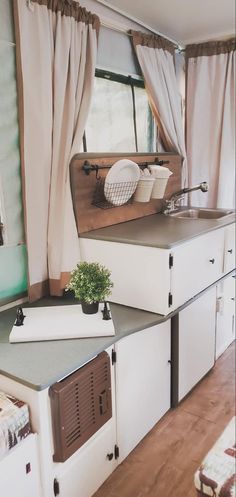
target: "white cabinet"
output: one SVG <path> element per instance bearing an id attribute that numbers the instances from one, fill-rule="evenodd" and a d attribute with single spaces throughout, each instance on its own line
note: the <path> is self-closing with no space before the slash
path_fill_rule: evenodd
<path id="1" fill-rule="evenodd" d="M 116 343 L 115 348 L 117 353 L 116 374 L 116 397 L 117 419 L 117 441 L 119 448 L 119 463 L 124 459 L 170 407 L 170 320 L 166 322 L 128 336 Z"/>
<path id="2" fill-rule="evenodd" d="M 217 284 L 217 303 L 216 326 L 216 359 L 222 354 L 233 341 L 235 338 L 235 275 L 230 275 L 225 279 Z"/>
<path id="3" fill-rule="evenodd" d="M 115 457 L 116 435 L 116 419 L 115 396 L 115 389 L 114 366 L 111 365 L 111 382 L 112 404 L 112 417 L 83 445 L 70 457 L 64 463 L 55 463 L 52 468 L 54 481 L 54 485 L 58 486 L 59 497 L 91 497 L 115 468 L 118 463 Z M 112 348 L 106 349 L 111 361 Z M 45 497 L 49 497 L 46 493 Z"/>
<path id="4" fill-rule="evenodd" d="M 230 225 L 225 228 L 225 237 L 224 258 L 224 273 L 227 273 L 231 271 L 235 268 L 235 223 Z"/>
<path id="5" fill-rule="evenodd" d="M 111 270 L 114 286 L 110 300 L 117 303 L 165 315 L 176 309 L 223 276 L 224 265 L 229 271 L 234 262 L 231 252 L 232 238 L 234 225 L 217 229 L 177 245 L 171 249 L 163 249 L 141 245 L 137 245 L 84 238 L 80 238 L 81 251 L 83 260 L 100 262 Z M 231 258 L 229 262 L 224 262 L 224 252 Z"/>
<path id="6" fill-rule="evenodd" d="M 25 440 L 21 441 L 18 445 L 11 449 L 7 455 L 2 459 L 0 461 L 0 495 L 3 497 L 42 497 L 39 475 L 39 464 L 38 455 L 37 434 L 30 434 Z"/>
<path id="7" fill-rule="evenodd" d="M 124 305 L 147 310 L 151 312 L 158 312 L 162 314 L 168 314 L 170 310 L 168 301 L 169 297 L 170 287 L 169 250 L 139 245 L 130 245 L 130 244 L 80 238 L 80 242 L 81 252 L 83 260 L 100 262 L 111 270 L 111 278 L 114 283 L 112 294 L 109 300 Z"/>
<path id="8" fill-rule="evenodd" d="M 37 469 L 37 478 L 41 472 L 42 493 L 38 494 L 36 487 L 28 493 L 26 491 L 21 493 L 10 492 L 5 494 L 0 491 L 0 497 L 55 497 L 58 489 L 60 497 L 91 497 L 93 494 L 115 468 L 117 464 L 114 454 L 116 442 L 116 418 L 115 395 L 114 366 L 111 367 L 112 417 L 79 449 L 63 463 L 57 463 L 53 462 L 54 449 L 52 427 L 52 415 L 48 389 L 40 391 L 33 390 L 6 377 L 0 375 L 0 389 L 17 396 L 28 403 L 30 409 L 32 426 L 38 432 L 38 439 L 40 468 Z M 22 467 L 21 452 L 16 453 L 15 466 L 17 474 L 21 473 Z M 109 347 L 106 351 L 111 359 L 112 347 Z M 12 474 L 11 466 L 7 473 L 8 481 Z"/>
<path id="9" fill-rule="evenodd" d="M 173 297 L 173 307 L 177 308 L 219 279 L 222 275 L 223 271 L 224 232 L 222 229 L 221 229 L 217 230 L 195 238 L 174 248 L 173 253 L 173 265 L 171 286 L 171 290 Z"/>
<path id="10" fill-rule="evenodd" d="M 178 329 L 174 330 L 178 338 L 176 341 L 178 361 L 178 368 L 174 369 L 173 374 L 178 375 L 178 383 L 176 395 L 176 400 L 180 401 L 199 381 L 213 366 L 215 361 L 215 322 L 216 300 L 216 287 L 212 287 L 179 313 L 178 320 Z M 175 368 L 175 363 L 172 367 Z"/>
<path id="11" fill-rule="evenodd" d="M 110 420 L 83 446 L 66 462 L 58 464 L 55 473 L 55 486 L 58 486 L 59 497 L 91 497 L 115 468 L 118 464 L 114 454 L 116 435 L 115 416 Z"/>

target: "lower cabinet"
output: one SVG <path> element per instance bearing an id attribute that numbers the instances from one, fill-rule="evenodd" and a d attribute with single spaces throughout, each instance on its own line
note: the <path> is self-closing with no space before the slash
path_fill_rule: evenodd
<path id="1" fill-rule="evenodd" d="M 172 321 L 172 406 L 177 405 L 186 395 L 204 376 L 214 365 L 215 359 L 215 326 L 216 304 L 216 286 L 203 293 L 203 294 L 175 316 Z"/>
<path id="2" fill-rule="evenodd" d="M 117 442 L 119 449 L 119 463 L 124 459 L 165 413 L 170 407 L 170 320 L 163 323 L 130 335 L 116 343 L 115 348 L 117 354 L 116 373 L 116 398 L 117 420 Z"/>
<path id="3" fill-rule="evenodd" d="M 116 442 L 116 419 L 115 396 L 115 382 L 114 367 L 111 360 L 112 350 L 111 347 L 106 351 L 110 361 L 109 375 L 111 376 L 111 390 L 112 416 L 77 450 L 68 459 L 63 462 L 53 464 L 54 482 L 54 494 L 60 497 L 91 497 L 113 471 L 117 465 Z M 69 389 L 72 382 L 73 377 L 87 368 L 88 372 L 84 378 L 82 373 L 81 381 L 78 384 L 76 403 L 80 400 L 81 405 L 79 407 L 80 415 L 79 428 L 82 434 L 82 429 L 91 424 L 91 417 L 90 408 L 87 412 L 86 404 L 90 405 L 90 398 L 92 394 L 95 411 L 97 410 L 96 402 L 96 397 L 101 398 L 100 410 L 105 408 L 106 399 L 103 399 L 103 392 L 100 393 L 100 389 L 99 385 L 104 383 L 104 379 L 107 375 L 106 369 L 102 366 L 99 370 L 98 364 L 93 370 L 93 363 L 105 353 L 102 353 L 79 370 L 69 377 Z M 78 427 L 77 414 L 69 420 L 71 437 Z M 68 398 L 68 392 L 65 396 L 69 404 L 68 409 L 72 410 L 73 399 Z M 64 413 L 67 407 L 62 407 Z M 92 393 L 89 393 L 92 388 Z"/>
<path id="4" fill-rule="evenodd" d="M 30 434 L 16 446 L 10 450 L 8 454 L 4 458 L 0 460 L 0 497 L 41 497 L 41 492 L 39 472 L 38 447 L 37 442 L 37 434 Z"/>
<path id="5" fill-rule="evenodd" d="M 113 471 L 128 455 L 171 407 L 178 404 L 215 364 L 215 344 L 217 357 L 233 339 L 234 303 L 234 279 L 231 275 L 226 279 L 203 293 L 172 318 L 164 322 L 131 334 L 121 339 L 106 350 L 110 361 L 112 416 L 77 450 L 63 462 L 55 462 L 62 459 L 55 458 L 55 439 L 53 440 L 52 406 L 50 402 L 48 389 L 39 392 L 6 377 L 0 375 L 0 388 L 20 398 L 29 404 L 33 429 L 39 436 L 32 434 L 0 462 L 0 496 L 29 497 L 91 497 Z M 105 395 L 101 391 L 100 409 L 104 409 Z M 224 305 L 219 309 L 219 298 L 224 295 Z M 95 374 L 96 381 L 99 374 Z"/>
<path id="6" fill-rule="evenodd" d="M 54 494 L 63 497 L 91 497 L 115 468 L 118 464 L 115 458 L 115 448 L 116 434 L 115 417 L 110 420 L 86 443 L 71 457 L 65 462 L 58 465 L 55 471 L 54 488 Z"/>
<path id="7" fill-rule="evenodd" d="M 235 337 L 235 275 L 230 275 L 225 279 L 217 285 L 217 303 L 216 326 L 216 359 L 222 354 L 233 341 Z"/>

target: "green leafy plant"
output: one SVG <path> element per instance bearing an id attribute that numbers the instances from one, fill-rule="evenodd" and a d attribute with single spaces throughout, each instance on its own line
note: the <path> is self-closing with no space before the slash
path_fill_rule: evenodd
<path id="1" fill-rule="evenodd" d="M 65 289 L 74 291 L 75 297 L 82 301 L 87 303 L 100 302 L 105 300 L 111 293 L 111 288 L 114 286 L 110 278 L 111 272 L 105 267 L 98 263 L 92 262 L 80 262 L 76 267 L 71 273 L 71 278 L 69 283 Z"/>

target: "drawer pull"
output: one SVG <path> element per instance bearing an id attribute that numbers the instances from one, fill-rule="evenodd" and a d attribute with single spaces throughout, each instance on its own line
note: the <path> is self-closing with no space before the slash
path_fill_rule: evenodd
<path id="1" fill-rule="evenodd" d="M 213 258 L 208 261 L 213 264 L 215 263 L 215 259 Z"/>
<path id="2" fill-rule="evenodd" d="M 108 453 L 107 456 L 107 458 L 110 462 L 113 458 L 113 453 Z"/>
<path id="3" fill-rule="evenodd" d="M 229 248 L 228 253 L 232 254 L 233 253 L 233 249 L 230 249 Z"/>

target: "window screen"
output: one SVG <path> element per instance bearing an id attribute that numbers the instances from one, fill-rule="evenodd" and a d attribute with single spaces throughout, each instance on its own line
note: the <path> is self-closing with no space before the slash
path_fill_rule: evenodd
<path id="1" fill-rule="evenodd" d="M 90 152 L 153 152 L 155 149 L 155 136 L 153 119 L 149 105 L 147 96 L 143 81 L 129 77 L 105 71 L 97 70 L 96 74 L 91 107 L 85 131 L 87 151 Z M 137 134 L 137 145 L 135 138 L 135 130 Z"/>

